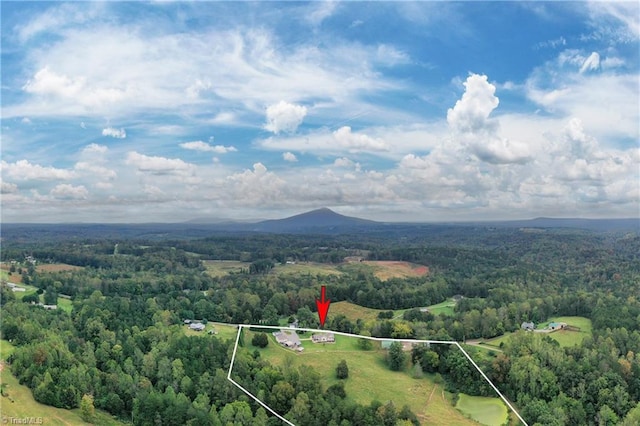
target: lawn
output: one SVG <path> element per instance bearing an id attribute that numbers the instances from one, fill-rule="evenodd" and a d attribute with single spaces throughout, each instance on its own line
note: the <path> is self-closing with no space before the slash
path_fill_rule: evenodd
<path id="1" fill-rule="evenodd" d="M 310 366 L 320 373 L 323 387 L 328 387 L 340 381 L 335 378 L 335 368 L 342 359 L 346 360 L 349 368 L 349 378 L 344 381 L 348 398 L 358 403 L 368 405 L 373 399 L 384 403 L 390 400 L 399 408 L 406 404 L 419 418 L 423 424 L 456 425 L 474 425 L 474 422 L 466 418 L 451 405 L 449 393 L 444 392 L 441 386 L 434 383 L 432 376 L 428 375 L 421 379 L 412 379 L 407 365 L 407 372 L 396 372 L 389 370 L 384 359 L 385 351 L 379 350 L 362 351 L 357 348 L 357 338 L 336 335 L 336 344 L 315 344 L 309 340 L 311 332 L 301 336 L 304 349 L 304 353 L 297 353 L 279 346 L 269 332 L 270 338 L 268 348 L 258 349 L 263 359 L 268 359 L 272 364 L 280 366 L 288 365 L 294 368 L 302 366 Z M 252 352 L 257 349 L 251 345 L 252 332 L 247 329 L 245 336 L 245 349 Z M 379 348 L 379 344 L 374 341 L 374 348 Z"/>
<path id="2" fill-rule="evenodd" d="M 204 331 L 196 331 L 189 329 L 189 327 L 185 325 L 181 326 L 187 336 L 211 336 L 208 333 L 209 330 L 214 330 L 215 333 L 214 336 L 222 340 L 231 339 L 235 341 L 237 334 L 237 328 L 238 327 L 219 323 L 208 322 Z"/>
<path id="3" fill-rule="evenodd" d="M 568 347 L 581 344 L 584 338 L 592 335 L 592 327 L 591 320 L 585 317 L 571 316 L 565 317 L 555 317 L 544 323 L 538 324 L 537 328 L 540 329 L 544 328 L 551 322 L 563 322 L 570 326 L 581 328 L 580 331 L 566 330 L 560 330 L 548 334 L 548 336 L 559 342 L 562 347 Z"/>
<path id="4" fill-rule="evenodd" d="M 491 397 L 469 396 L 460 392 L 456 408 L 473 419 L 482 424 L 488 426 L 500 426 L 504 424 L 508 421 L 508 411 L 507 407 L 502 400 L 496 397 Z"/>
<path id="5" fill-rule="evenodd" d="M 446 300 L 446 301 L 433 305 L 427 307 L 430 313 L 436 315 L 443 314 L 447 316 L 453 316 L 454 312 L 455 302 L 451 300 Z"/>
<path id="6" fill-rule="evenodd" d="M 5 385 L 4 390 L 8 396 L 2 398 L 0 402 L 2 409 L 2 417 L 7 420 L 7 424 L 12 424 L 12 418 L 14 421 L 27 418 L 34 421 L 42 420 L 42 424 L 49 425 L 84 425 L 88 424 L 81 419 L 79 409 L 69 410 L 61 409 L 41 404 L 34 400 L 30 389 L 23 385 L 20 385 L 18 381 L 11 373 L 9 368 L 5 365 L 0 374 L 1 382 Z M 95 424 L 106 425 L 122 425 L 126 424 L 115 419 L 110 414 L 96 409 L 96 419 Z M 8 341 L 0 340 L 0 358 L 4 361 L 15 349 Z"/>

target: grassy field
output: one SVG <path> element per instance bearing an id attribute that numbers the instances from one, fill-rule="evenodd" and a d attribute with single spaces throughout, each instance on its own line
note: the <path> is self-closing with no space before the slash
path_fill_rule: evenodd
<path id="1" fill-rule="evenodd" d="M 302 366 L 310 366 L 320 373 L 322 383 L 325 388 L 340 381 L 335 378 L 335 368 L 342 359 L 346 360 L 349 368 L 349 378 L 344 381 L 347 394 L 352 401 L 368 405 L 373 399 L 384 403 L 390 400 L 399 408 L 407 404 L 424 424 L 455 425 L 472 425 L 476 423 L 461 414 L 451 403 L 451 396 L 443 390 L 441 386 L 435 384 L 432 377 L 428 375 L 421 379 L 413 379 L 408 372 L 392 372 L 387 366 L 384 359 L 385 351 L 380 350 L 378 342 L 374 342 L 374 349 L 370 351 L 358 350 L 357 339 L 344 336 L 336 336 L 336 344 L 315 344 L 310 341 L 310 333 L 300 335 L 304 349 L 304 353 L 297 353 L 279 346 L 270 334 L 270 344 L 265 349 L 258 349 L 264 359 L 268 359 L 272 364 L 280 366 L 288 365 L 294 368 Z M 257 349 L 250 344 L 253 332 L 246 330 L 245 341 L 247 350 L 252 351 Z"/>
<path id="2" fill-rule="evenodd" d="M 213 330 L 216 332 L 215 337 L 225 340 L 230 339 L 235 340 L 237 333 L 237 328 L 234 326 L 223 324 L 218 323 L 208 322 L 204 331 L 197 331 L 191 330 L 185 325 L 181 326 L 187 336 L 209 336 L 208 331 Z"/>
<path id="3" fill-rule="evenodd" d="M 310 262 L 300 262 L 302 263 L 288 264 L 276 264 L 271 273 L 279 275 L 340 275 L 342 274 L 335 265 Z"/>
<path id="4" fill-rule="evenodd" d="M 559 342 L 562 347 L 568 347 L 581 344 L 584 338 L 592 335 L 592 325 L 590 319 L 583 317 L 572 316 L 570 317 L 556 317 L 547 322 L 539 324 L 536 328 L 544 328 L 551 322 L 563 322 L 570 326 L 579 327 L 581 331 L 565 330 L 560 330 L 548 334 L 548 336 Z"/>
<path id="5" fill-rule="evenodd" d="M 245 262 L 236 261 L 216 260 L 204 260 L 203 263 L 205 267 L 208 274 L 213 277 L 220 277 L 228 275 L 231 273 L 239 273 L 243 269 L 248 269 L 251 263 Z"/>
<path id="6" fill-rule="evenodd" d="M 82 267 L 78 266 L 61 263 L 57 263 L 53 264 L 40 264 L 36 266 L 36 272 L 55 272 L 70 271 L 83 269 Z"/>
<path id="7" fill-rule="evenodd" d="M 428 274 L 429 270 L 427 266 L 400 261 L 364 261 L 360 262 L 352 262 L 340 265 L 339 269 L 351 273 L 361 273 L 372 274 L 383 282 L 392 278 L 397 278 L 420 277 Z"/>
<path id="8" fill-rule="evenodd" d="M 348 318 L 349 320 L 354 322 L 359 318 L 365 321 L 377 319 L 379 313 L 385 311 L 360 306 L 346 301 L 339 302 L 331 303 L 328 315 L 331 316 L 336 316 L 341 314 Z"/>
<path id="9" fill-rule="evenodd" d="M 565 330 L 561 330 L 550 333 L 539 333 L 545 335 L 559 342 L 560 346 L 564 347 L 568 347 L 580 344 L 585 337 L 592 335 L 592 327 L 591 320 L 584 317 L 568 316 L 566 317 L 555 317 L 546 322 L 538 324 L 536 328 L 540 330 L 544 329 L 551 322 L 563 322 L 570 326 L 579 327 L 581 331 Z M 499 348 L 500 343 L 505 342 L 512 333 L 506 333 L 501 336 L 483 341 L 482 347 L 490 348 L 491 347 Z"/>
<path id="10" fill-rule="evenodd" d="M 333 265 L 309 262 L 291 264 L 276 264 L 270 274 L 285 275 L 339 275 L 342 273 Z M 206 268 L 208 274 L 214 277 L 222 277 L 234 273 L 240 273 L 242 269 L 248 270 L 251 264 L 250 262 L 231 261 L 221 260 L 205 260 L 203 262 Z"/>
<path id="11" fill-rule="evenodd" d="M 446 301 L 433 305 L 427 307 L 430 313 L 436 315 L 443 314 L 449 316 L 453 316 L 454 312 L 455 302 L 451 300 L 446 300 Z"/>
<path id="12" fill-rule="evenodd" d="M 11 424 L 12 419 L 16 420 L 27 418 L 36 420 L 41 417 L 43 425 L 84 425 L 88 424 L 81 419 L 79 409 L 69 410 L 61 409 L 41 404 L 34 400 L 30 389 L 23 385 L 20 385 L 17 379 L 12 375 L 8 366 L 5 365 L 0 374 L 1 383 L 4 384 L 4 392 L 9 395 L 2 398 L 0 402 L 2 418 L 7 420 L 7 424 Z M 94 424 L 103 425 L 122 425 L 126 424 L 114 419 L 110 414 L 96 409 L 96 419 Z M 16 349 L 8 341 L 0 340 L 0 358 L 3 364 L 5 359 Z"/>
<path id="13" fill-rule="evenodd" d="M 508 421 L 508 410 L 503 401 L 498 398 L 488 397 L 471 396 L 461 393 L 458 400 L 456 407 L 465 414 L 480 423 L 487 426 L 500 426 L 504 424 Z"/>

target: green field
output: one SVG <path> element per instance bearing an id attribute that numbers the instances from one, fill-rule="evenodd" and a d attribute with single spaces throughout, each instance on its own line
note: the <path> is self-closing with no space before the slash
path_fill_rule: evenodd
<path id="1" fill-rule="evenodd" d="M 228 275 L 232 273 L 240 273 L 242 269 L 248 269 L 251 263 L 245 262 L 236 261 L 216 260 L 204 260 L 203 263 L 205 267 L 208 274 L 213 277 L 222 277 Z"/>
<path id="2" fill-rule="evenodd" d="M 191 330 L 185 325 L 180 326 L 184 331 L 187 336 L 211 336 L 208 333 L 209 330 L 214 330 L 215 333 L 214 336 L 220 339 L 224 340 L 231 339 L 235 341 L 237 334 L 237 327 L 235 326 L 223 324 L 218 323 L 208 322 L 204 331 L 197 331 Z"/>
<path id="3" fill-rule="evenodd" d="M 331 303 L 329 310 L 328 317 L 335 316 L 342 314 L 351 321 L 354 322 L 361 318 L 363 321 L 376 320 L 380 312 L 385 312 L 381 310 L 364 307 L 345 301 Z"/>
<path id="4" fill-rule="evenodd" d="M 444 391 L 440 385 L 436 385 L 429 374 L 420 380 L 412 378 L 407 367 L 407 372 L 396 372 L 389 370 L 384 359 L 385 351 L 379 349 L 379 343 L 374 341 L 374 349 L 370 351 L 362 351 L 357 346 L 357 338 L 336 335 L 335 344 L 315 344 L 309 341 L 311 333 L 299 334 L 304 348 L 304 353 L 298 353 L 282 347 L 276 343 L 271 333 L 268 348 L 258 349 L 263 359 L 268 359 L 272 364 L 280 366 L 288 365 L 294 368 L 308 365 L 320 373 L 323 388 L 339 382 L 335 377 L 335 368 L 342 359 L 346 360 L 349 368 L 349 378 L 344 381 L 348 398 L 356 402 L 367 405 L 374 400 L 384 402 L 393 400 L 397 408 L 407 404 L 424 424 L 455 425 L 471 425 L 475 423 L 462 415 L 451 403 L 451 395 Z M 252 352 L 257 349 L 250 344 L 253 333 L 246 328 L 245 341 L 245 349 Z"/>
<path id="5" fill-rule="evenodd" d="M 4 396 L 0 402 L 2 418 L 7 420 L 7 424 L 12 424 L 11 419 L 17 420 L 27 418 L 37 420 L 41 417 L 43 425 L 84 425 L 88 424 L 81 419 L 79 409 L 69 410 L 61 409 L 41 404 L 34 400 L 30 389 L 23 385 L 20 385 L 18 381 L 11 373 L 9 368 L 5 365 L 0 374 L 1 382 L 4 386 L 4 392 L 9 396 Z M 114 419 L 110 414 L 96 409 L 96 417 L 95 424 L 104 425 L 122 425 L 126 424 Z M 3 361 L 14 351 L 15 347 L 5 340 L 0 340 L 0 357 Z"/>
<path id="6" fill-rule="evenodd" d="M 430 313 L 436 315 L 443 314 L 447 316 L 453 316 L 454 312 L 455 302 L 451 300 L 446 300 L 446 301 L 433 305 L 427 307 Z"/>
<path id="7" fill-rule="evenodd" d="M 592 324 L 590 319 L 584 317 L 572 316 L 565 317 L 555 317 L 544 323 L 538 324 L 537 329 L 545 328 L 550 322 L 563 322 L 570 326 L 581 328 L 580 331 L 566 330 L 561 330 L 546 334 L 550 337 L 559 342 L 562 347 L 568 347 L 581 344 L 584 338 L 592 335 Z"/>
<path id="8" fill-rule="evenodd" d="M 482 424 L 488 426 L 500 426 L 504 424 L 508 421 L 508 411 L 507 407 L 501 399 L 492 397 L 470 396 L 460 392 L 456 408 L 473 419 Z"/>

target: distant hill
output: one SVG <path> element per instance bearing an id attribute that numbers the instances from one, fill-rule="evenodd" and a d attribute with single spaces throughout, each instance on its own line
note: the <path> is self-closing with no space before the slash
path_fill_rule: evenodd
<path id="1" fill-rule="evenodd" d="M 310 232 L 322 230 L 323 232 L 330 231 L 340 232 L 355 228 L 369 227 L 381 224 L 379 222 L 353 217 L 342 215 L 335 212 L 328 208 L 322 208 L 282 219 L 261 221 L 251 226 L 251 231 L 264 232 L 277 232 L 294 233 L 307 231 Z"/>

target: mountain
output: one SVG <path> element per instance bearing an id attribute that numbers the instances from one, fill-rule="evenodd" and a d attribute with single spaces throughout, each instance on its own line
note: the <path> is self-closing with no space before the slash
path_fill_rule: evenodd
<path id="1" fill-rule="evenodd" d="M 337 232 L 373 226 L 380 225 L 380 222 L 342 215 L 335 212 L 327 208 L 322 208 L 282 219 L 261 221 L 251 226 L 251 231 L 266 232 L 276 232 L 295 233 L 307 231 L 312 232 L 322 230 L 323 233 L 330 231 Z"/>

